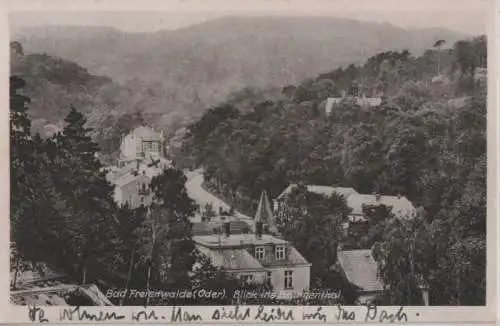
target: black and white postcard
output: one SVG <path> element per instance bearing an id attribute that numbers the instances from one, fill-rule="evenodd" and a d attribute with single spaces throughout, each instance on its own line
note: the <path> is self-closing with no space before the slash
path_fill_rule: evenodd
<path id="1" fill-rule="evenodd" d="M 10 42 L 4 87 L 9 89 L 9 126 L 5 125 L 4 213 L 3 240 L 5 271 L 6 322 L 243 323 L 356 323 L 494 322 L 496 314 L 496 167 L 495 59 L 494 0 L 210 1 L 81 1 L 6 1 L 4 38 Z"/>

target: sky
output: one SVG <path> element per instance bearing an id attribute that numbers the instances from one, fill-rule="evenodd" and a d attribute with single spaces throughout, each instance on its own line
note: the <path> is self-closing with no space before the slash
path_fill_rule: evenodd
<path id="1" fill-rule="evenodd" d="M 58 25 L 103 26 L 114 27 L 127 32 L 147 32 L 165 29 L 177 29 L 226 15 L 247 16 L 251 15 L 316 16 L 328 16 L 349 18 L 368 21 L 385 22 L 408 28 L 442 27 L 473 35 L 486 33 L 493 0 L 333 0 L 253 0 L 244 2 L 233 0 L 185 0 L 173 1 L 145 0 L 132 2 L 128 1 L 102 0 L 87 1 L 83 0 L 73 0 L 70 5 L 58 0 L 33 0 L 17 0 L 10 8 L 9 22 L 11 27 Z M 144 11 L 145 7 L 152 11 Z"/>

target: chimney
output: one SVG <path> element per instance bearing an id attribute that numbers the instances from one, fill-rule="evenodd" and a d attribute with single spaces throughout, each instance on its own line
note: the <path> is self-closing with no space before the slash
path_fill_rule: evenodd
<path id="1" fill-rule="evenodd" d="M 230 235 L 230 224 L 229 222 L 225 222 L 224 225 L 224 232 L 226 237 L 229 237 Z"/>
<path id="2" fill-rule="evenodd" d="M 256 233 L 255 233 L 257 238 L 260 239 L 262 238 L 263 230 L 263 225 L 261 221 L 257 221 L 256 224 Z"/>
<path id="3" fill-rule="evenodd" d="M 401 199 L 401 194 L 398 193 L 397 198 L 400 199 Z"/>
<path id="4" fill-rule="evenodd" d="M 346 91 L 344 90 L 341 91 L 341 96 L 342 98 L 346 97 Z"/>
<path id="5" fill-rule="evenodd" d="M 378 193 L 374 196 L 376 196 L 376 200 L 379 201 L 380 201 L 381 197 L 382 196 Z"/>

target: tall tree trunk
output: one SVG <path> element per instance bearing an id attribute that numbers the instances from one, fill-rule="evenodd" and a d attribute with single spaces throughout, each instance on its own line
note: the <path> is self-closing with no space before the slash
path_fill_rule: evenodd
<path id="1" fill-rule="evenodd" d="M 438 47 L 437 63 L 437 75 L 441 74 L 440 73 L 440 69 L 441 53 L 441 49 L 442 48 Z"/>
<path id="2" fill-rule="evenodd" d="M 17 277 L 19 272 L 20 260 L 21 260 L 20 257 L 16 257 L 16 263 L 14 269 L 14 275 L 13 280 L 11 286 L 11 287 L 14 291 L 16 289 Z"/>
<path id="3" fill-rule="evenodd" d="M 125 289 L 125 296 L 128 292 L 129 286 L 132 274 L 133 267 L 135 255 L 135 251 L 133 248 L 131 251 L 131 255 L 129 267 L 126 284 Z M 124 300 L 126 298 L 122 297 L 120 301 L 120 306 L 123 306 Z"/>
<path id="4" fill-rule="evenodd" d="M 156 223 L 153 225 L 152 234 L 152 248 L 150 260 L 148 266 L 147 278 L 146 291 L 147 289 L 146 296 L 146 308 L 149 304 L 149 292 L 150 286 L 151 272 L 151 268 L 154 250 L 155 249 L 156 231 L 157 224 Z"/>

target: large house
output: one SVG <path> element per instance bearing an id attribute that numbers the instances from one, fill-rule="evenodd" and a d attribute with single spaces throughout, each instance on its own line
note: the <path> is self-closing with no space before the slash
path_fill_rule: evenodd
<path id="1" fill-rule="evenodd" d="M 131 162 L 120 167 L 114 167 L 108 168 L 107 179 L 111 184 L 115 186 L 114 193 L 115 202 L 122 206 L 127 204 L 131 208 L 136 208 L 142 205 L 149 206 L 153 200 L 153 195 L 150 189 L 150 184 L 153 177 L 159 175 L 164 169 L 171 166 L 171 162 L 163 158 L 159 158 L 155 160 L 153 158 L 149 161 L 145 160 L 142 162 Z"/>
<path id="2" fill-rule="evenodd" d="M 390 207 L 392 213 L 395 217 L 403 219 L 416 217 L 417 212 L 411 201 L 404 196 L 391 196 L 376 194 L 360 194 L 355 189 L 348 187 L 336 187 L 316 185 L 307 185 L 307 191 L 323 195 L 328 197 L 335 193 L 343 196 L 346 200 L 347 205 L 351 210 L 348 217 L 350 223 L 353 223 L 366 221 L 366 217 L 363 210 L 365 206 L 371 205 L 375 206 L 380 205 L 384 205 Z M 274 214 L 280 216 L 286 209 L 288 198 L 293 189 L 297 188 L 297 184 L 290 184 L 273 202 Z"/>
<path id="3" fill-rule="evenodd" d="M 120 147 L 121 154 L 120 159 L 121 162 L 127 162 L 152 158 L 157 158 L 163 156 L 164 139 L 163 138 L 163 130 L 159 133 L 152 128 L 144 125 L 134 129 L 122 139 Z"/>
<path id="4" fill-rule="evenodd" d="M 223 231 L 216 234 L 196 236 L 192 237 L 198 249 L 208 257 L 214 266 L 221 267 L 231 274 L 245 282 L 254 283 L 270 282 L 279 299 L 284 299 L 299 296 L 303 291 L 309 289 L 310 283 L 310 269 L 311 265 L 297 250 L 292 244 L 276 235 L 268 234 L 265 230 L 274 230 L 271 208 L 266 208 L 266 197 L 263 193 L 254 221 L 254 233 L 232 234 L 229 222 L 224 223 Z"/>

